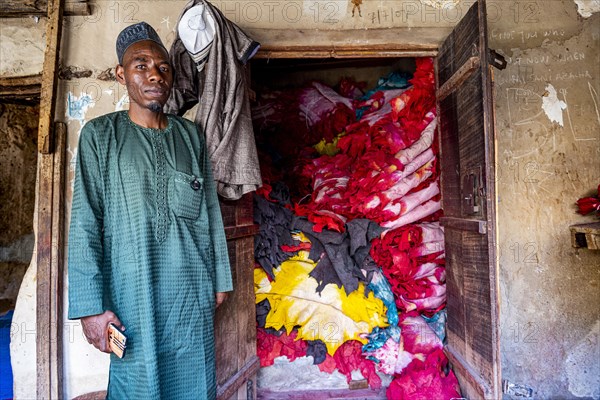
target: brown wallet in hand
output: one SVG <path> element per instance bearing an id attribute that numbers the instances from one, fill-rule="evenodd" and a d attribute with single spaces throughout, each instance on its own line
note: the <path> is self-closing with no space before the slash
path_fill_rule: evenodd
<path id="1" fill-rule="evenodd" d="M 114 324 L 110 323 L 108 328 L 108 332 L 109 344 L 111 350 L 117 357 L 122 358 L 124 357 L 126 348 L 127 339 L 126 335 L 117 328 Z"/>

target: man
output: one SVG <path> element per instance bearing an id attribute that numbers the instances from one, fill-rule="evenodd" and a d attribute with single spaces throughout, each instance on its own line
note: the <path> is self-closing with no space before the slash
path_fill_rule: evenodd
<path id="1" fill-rule="evenodd" d="M 211 399 L 216 397 L 213 320 L 215 308 L 225 299 L 226 292 L 232 290 L 231 275 L 219 206 L 203 137 L 192 122 L 161 112 L 174 81 L 167 51 L 153 28 L 143 22 L 125 28 L 119 35 L 116 46 L 119 63 L 116 68 L 116 79 L 127 88 L 130 100 L 129 110 L 108 114 L 89 121 L 82 129 L 78 150 L 69 239 L 69 319 L 80 319 L 86 339 L 100 351 L 110 352 L 107 340 L 108 324 L 112 323 L 124 331 L 128 338 L 125 355 L 121 360 L 112 354 L 107 398 L 130 399 Z"/>

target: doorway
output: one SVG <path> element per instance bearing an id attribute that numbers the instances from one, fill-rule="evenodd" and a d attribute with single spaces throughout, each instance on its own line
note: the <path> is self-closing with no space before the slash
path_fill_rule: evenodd
<path id="1" fill-rule="evenodd" d="M 459 379 L 463 396 L 470 398 L 498 398 L 500 394 L 499 330 L 498 323 L 498 266 L 496 258 L 496 239 L 495 144 L 491 64 L 498 66 L 487 45 L 485 1 L 475 3 L 435 53 L 439 142 L 440 150 L 441 194 L 445 216 L 439 219 L 444 227 L 444 239 L 446 254 L 448 317 L 447 325 L 448 343 L 445 350 Z M 297 49 L 282 48 L 278 54 L 276 46 L 266 49 L 259 57 L 272 61 L 278 58 L 321 59 L 329 54 L 329 58 L 397 58 L 402 56 L 388 47 L 380 54 L 373 49 L 361 51 L 348 45 L 333 48 L 303 46 Z M 407 57 L 431 56 L 431 52 L 417 55 L 413 50 Z M 297 61 L 292 61 L 287 72 L 296 73 L 294 65 Z M 278 80 L 274 74 L 267 75 L 269 80 Z"/>
<path id="2" fill-rule="evenodd" d="M 25 102 L 6 103 L 2 102 L 0 106 L 0 370 L 10 372 L 1 374 L 0 381 L 0 398 L 12 398 L 12 371 L 10 361 L 10 343 L 11 323 L 20 286 L 32 258 L 35 238 L 33 228 L 37 159 L 37 139 L 39 112 L 39 105 Z"/>
<path id="3" fill-rule="evenodd" d="M 318 190 L 324 190 L 333 197 L 338 195 L 358 208 L 365 199 L 364 195 L 375 196 L 378 190 L 383 192 L 396 184 L 382 171 L 396 166 L 400 170 L 406 166 L 377 158 L 381 156 L 393 158 L 397 151 L 408 148 L 422 136 L 422 131 L 430 124 L 435 112 L 435 84 L 431 78 L 429 96 L 410 96 L 413 78 L 419 64 L 418 74 L 428 73 L 433 76 L 433 64 L 431 58 L 423 59 L 393 57 L 341 59 L 259 59 L 251 63 L 252 87 L 257 99 L 253 114 L 265 188 L 271 186 L 279 197 L 284 185 L 292 201 L 291 210 L 313 201 Z M 260 370 L 258 376 L 259 399 L 301 396 L 332 396 L 342 398 L 385 398 L 385 390 L 393 376 L 380 372 L 376 378 L 366 366 L 352 375 L 342 375 L 343 367 L 333 371 L 323 372 L 326 368 L 316 366 L 329 362 L 333 357 L 340 362 L 339 349 L 359 344 L 347 340 L 340 346 L 327 346 L 328 356 L 322 357 L 309 349 L 329 340 L 337 340 L 338 329 L 344 317 L 329 315 L 323 319 L 310 319 L 309 328 L 318 326 L 324 331 L 314 335 L 318 340 L 308 340 L 302 332 L 302 323 L 298 331 L 287 329 L 272 333 L 280 327 L 268 318 L 276 319 L 257 310 L 259 325 L 259 354 L 264 364 L 274 363 Z M 445 319 L 444 302 L 422 306 L 412 299 L 405 302 L 398 299 L 415 295 L 399 286 L 413 284 L 417 279 L 412 280 L 407 276 L 399 278 L 392 265 L 383 271 L 389 279 L 395 279 L 393 287 L 397 307 L 401 308 L 402 343 L 408 342 L 411 329 L 430 329 L 424 324 L 415 328 L 423 315 L 438 321 Z M 323 138 L 326 142 L 360 139 L 366 135 L 373 141 L 372 147 L 368 144 L 355 151 L 374 155 L 355 158 L 358 163 L 381 162 L 377 167 L 362 169 L 360 165 L 349 166 L 334 188 L 319 189 L 316 182 L 319 178 L 306 177 L 298 168 L 313 163 L 319 167 L 311 172 L 317 176 L 328 176 L 333 179 L 337 178 L 331 165 L 345 158 L 346 146 L 326 144 L 330 150 L 313 150 Z M 424 104 L 411 104 L 412 114 L 404 116 L 404 120 L 431 118 L 416 130 L 399 123 L 392 126 L 392 103 L 395 99 L 412 100 L 421 99 Z M 410 180 L 412 187 L 404 187 L 405 194 L 413 196 L 424 188 L 438 185 L 438 173 L 431 164 L 429 170 L 421 164 L 413 164 L 425 180 L 406 179 L 399 187 Z M 420 234 L 422 229 L 432 227 L 431 232 L 441 232 L 437 210 L 431 209 L 429 213 L 401 226 Z M 287 358 L 266 359 L 265 353 L 276 352 L 280 345 L 289 347 L 293 341 L 299 348 L 290 356 L 288 348 Z M 381 207 L 379 216 L 374 210 L 358 213 L 355 217 L 374 218 L 378 223 L 389 222 L 395 218 L 382 216 L 389 211 Z M 368 176 L 379 174 L 378 189 L 356 190 L 356 182 L 369 182 Z M 437 152 L 437 144 L 432 146 L 436 121 L 431 126 L 431 141 L 412 156 Z M 273 344 L 273 350 L 264 350 L 264 344 L 279 340 L 277 336 L 306 339 Z M 427 242 L 437 248 L 430 253 L 432 261 L 443 253 L 443 234 L 439 243 Z M 259 307 L 277 308 L 279 291 L 277 295 L 267 296 L 268 305 L 260 302 Z M 274 280 L 285 279 L 283 271 L 293 273 L 284 260 Z M 310 295 L 297 302 L 318 302 L 319 297 Z M 324 213 L 332 214 L 336 207 L 322 203 Z M 374 258 L 379 261 L 389 254 L 380 245 L 377 250 L 387 254 Z M 259 234 L 259 241 L 266 244 L 271 238 Z M 327 230 L 343 229 L 334 223 L 326 226 Z M 307 343 L 306 357 L 297 343 Z M 279 226 L 261 227 L 261 231 L 278 230 Z M 262 221 L 262 205 L 254 209 Z M 387 199 L 390 204 L 401 200 L 399 196 Z M 311 244 L 321 240 L 317 233 Z M 269 200 L 274 200 L 275 196 L 262 194 Z M 434 195 L 420 200 L 426 203 Z M 443 262 L 438 258 L 440 274 Z M 347 195 L 351 191 L 359 198 Z M 419 263 L 415 260 L 413 266 L 419 268 Z M 418 225 L 425 220 L 429 225 Z M 377 146 L 381 146 L 381 151 L 375 152 Z M 423 291 L 414 297 L 427 294 Z M 302 231 L 309 236 L 313 232 Z M 335 235 L 331 230 L 326 235 Z M 295 291 L 289 297 L 297 296 Z"/>

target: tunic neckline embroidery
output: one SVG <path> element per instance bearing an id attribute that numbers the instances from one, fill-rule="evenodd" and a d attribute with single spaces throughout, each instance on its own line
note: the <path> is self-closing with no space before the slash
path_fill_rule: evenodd
<path id="1" fill-rule="evenodd" d="M 169 219 L 167 204 L 167 195 L 168 175 L 167 171 L 165 150 L 161 139 L 163 135 L 171 132 L 173 123 L 171 117 L 167 115 L 168 125 L 163 129 L 159 129 L 143 127 L 132 121 L 127 111 L 123 111 L 124 117 L 132 127 L 146 134 L 150 134 L 150 142 L 152 146 L 154 155 L 155 177 L 155 192 L 156 214 L 154 219 L 155 237 L 158 243 L 162 243 L 166 239 Z"/>
<path id="2" fill-rule="evenodd" d="M 127 111 L 122 111 L 122 112 L 127 122 L 134 128 L 144 132 L 155 134 L 164 134 L 169 133 L 172 129 L 172 119 L 169 114 L 165 114 L 167 118 L 167 125 L 164 129 L 156 128 L 152 128 L 144 127 L 132 121 Z"/>

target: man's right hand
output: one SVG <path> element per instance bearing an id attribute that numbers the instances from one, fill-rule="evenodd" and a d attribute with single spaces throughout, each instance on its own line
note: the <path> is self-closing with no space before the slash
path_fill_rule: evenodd
<path id="1" fill-rule="evenodd" d="M 116 315 L 111 311 L 106 311 L 101 314 L 84 317 L 80 318 L 82 325 L 84 334 L 88 342 L 101 351 L 107 353 L 111 353 L 111 352 L 108 342 L 108 329 L 109 323 L 112 323 L 120 329 L 123 330 L 125 329 Z"/>

